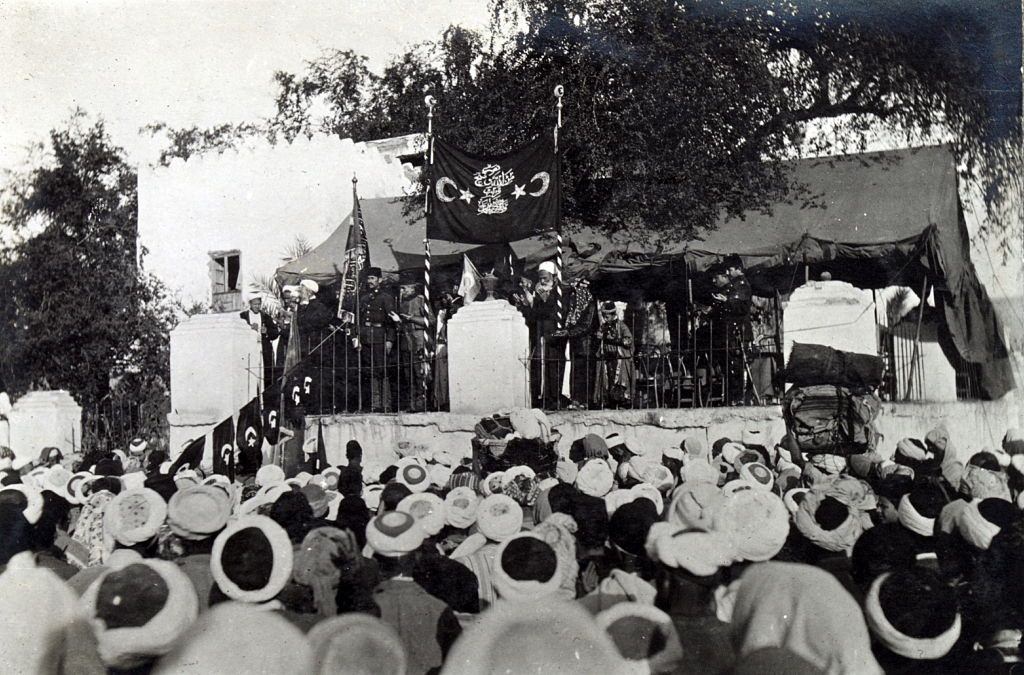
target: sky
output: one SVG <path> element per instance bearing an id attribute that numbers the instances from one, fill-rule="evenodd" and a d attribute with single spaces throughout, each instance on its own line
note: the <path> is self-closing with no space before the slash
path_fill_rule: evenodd
<path id="1" fill-rule="evenodd" d="M 368 56 L 372 70 L 380 70 L 390 57 L 419 42 L 436 38 L 451 23 L 482 29 L 488 22 L 487 0 L 119 0 L 0 0 L 0 163 L 0 169 L 14 168 L 26 160 L 26 146 L 46 139 L 49 130 L 60 125 L 76 106 L 103 117 L 115 142 L 125 147 L 133 161 L 146 161 L 153 146 L 136 132 L 147 123 L 162 121 L 176 127 L 251 120 L 272 114 L 275 89 L 271 77 L 276 70 L 300 71 L 306 61 L 331 48 L 350 49 Z"/>

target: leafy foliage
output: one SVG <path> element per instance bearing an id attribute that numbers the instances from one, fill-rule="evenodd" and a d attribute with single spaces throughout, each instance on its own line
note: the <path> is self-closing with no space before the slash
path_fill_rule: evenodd
<path id="1" fill-rule="evenodd" d="M 178 310 L 163 284 L 140 267 L 145 251 L 136 252 L 137 222 L 137 183 L 135 170 L 126 163 L 122 149 L 113 145 L 101 121 L 92 122 L 79 110 L 64 128 L 50 132 L 51 160 L 13 179 L 5 196 L 2 225 L 23 236 L 3 250 L 0 267 L 0 360 L 8 390 L 16 395 L 34 388 L 67 388 L 83 406 L 95 406 L 111 394 L 114 382 L 118 392 L 139 401 L 165 398 L 169 381 L 169 331 L 177 322 Z"/>
<path id="2" fill-rule="evenodd" d="M 492 0 L 493 22 L 488 36 L 451 26 L 437 42 L 420 45 L 395 59 L 378 75 L 368 69 L 364 58 L 350 51 L 331 51 L 308 63 L 303 74 L 277 72 L 277 115 L 259 124 L 260 132 L 275 141 L 326 132 L 360 141 L 424 131 L 424 93 L 436 98 L 435 130 L 470 151 L 495 154 L 554 129 L 554 86 L 566 86 L 560 142 L 564 163 L 565 212 L 570 221 L 613 232 L 643 228 L 668 238 L 687 238 L 711 228 L 722 214 L 736 215 L 800 193 L 787 177 L 784 161 L 808 140 L 808 126 L 826 121 L 831 133 L 810 136 L 812 152 L 858 150 L 880 130 L 909 137 L 926 136 L 939 127 L 950 132 L 968 175 L 980 166 L 990 167 L 991 202 L 1007 194 L 1004 159 L 994 151 L 1000 119 L 987 110 L 976 83 L 982 64 L 963 48 L 989 31 L 966 7 L 867 3 L 863 7 L 840 1 L 568 0 Z"/>

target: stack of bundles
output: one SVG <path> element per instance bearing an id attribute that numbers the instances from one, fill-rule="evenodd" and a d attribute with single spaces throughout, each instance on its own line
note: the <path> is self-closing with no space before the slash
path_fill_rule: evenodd
<path id="1" fill-rule="evenodd" d="M 474 471 L 481 476 L 504 471 L 515 466 L 528 466 L 538 474 L 548 475 L 552 473 L 558 460 L 557 447 L 557 431 L 552 438 L 550 424 L 541 410 L 514 409 L 511 413 L 498 413 L 482 419 L 475 426 L 472 442 Z"/>
<path id="2" fill-rule="evenodd" d="M 787 382 L 794 383 L 783 398 L 782 407 L 787 430 L 805 454 L 831 454 L 845 456 L 873 451 L 878 435 L 873 425 L 881 409 L 881 401 L 873 391 L 882 383 L 884 361 L 876 356 L 844 352 L 820 345 L 808 345 L 795 343 L 784 374 Z"/>

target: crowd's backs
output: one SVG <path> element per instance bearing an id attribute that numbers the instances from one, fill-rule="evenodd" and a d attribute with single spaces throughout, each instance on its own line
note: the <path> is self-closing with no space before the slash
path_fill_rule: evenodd
<path id="1" fill-rule="evenodd" d="M 138 441 L 124 452 L 86 457 L 74 473 L 49 449 L 35 468 L 14 470 L 12 453 L 0 452 L 0 671 L 13 673 L 164 672 L 480 673 L 489 672 L 739 672 L 831 673 L 1009 671 L 1018 660 L 1024 616 L 1024 437 L 1011 429 L 998 449 L 959 453 L 941 428 L 920 439 L 904 439 L 890 452 L 803 460 L 788 436 L 770 447 L 720 439 L 709 448 L 693 437 L 668 450 L 639 447 L 616 435 L 590 434 L 572 443 L 552 469 L 538 474 L 526 464 L 484 476 L 474 474 L 463 454 L 450 449 L 404 457 L 378 476 L 364 476 L 361 447 L 350 441 L 344 465 L 288 478 L 272 464 L 236 481 L 190 469 L 170 475 L 167 455 Z M 517 437 L 550 444 L 552 430 L 541 412 L 523 410 L 511 415 Z"/>

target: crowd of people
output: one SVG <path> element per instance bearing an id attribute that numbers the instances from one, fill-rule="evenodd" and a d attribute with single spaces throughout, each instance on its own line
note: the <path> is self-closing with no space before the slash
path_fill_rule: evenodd
<path id="1" fill-rule="evenodd" d="M 273 463 L 232 481 L 203 465 L 171 471 L 167 453 L 137 439 L 128 449 L 73 458 L 47 448 L 37 462 L 16 470 L 9 449 L 0 450 L 0 668 L 4 673 L 336 672 L 359 673 L 828 673 L 1011 672 L 1020 661 L 1024 608 L 1024 434 L 1010 429 L 999 448 L 955 448 L 944 428 L 859 456 L 804 456 L 788 434 L 776 443 L 687 437 L 671 448 L 646 447 L 612 432 L 563 441 L 540 410 L 513 410 L 506 451 L 523 462 L 481 476 L 467 448 L 441 447 L 402 457 L 378 475 L 368 475 L 359 441 L 348 441 L 345 464 L 290 476 Z M 557 462 L 542 466 L 530 460 L 558 446 Z"/>
<path id="2" fill-rule="evenodd" d="M 641 361 L 653 387 L 671 392 L 677 388 L 678 369 L 693 368 L 698 360 L 706 389 L 713 378 L 722 382 L 721 403 L 743 403 L 753 391 L 771 387 L 771 373 L 752 384 L 749 360 L 754 337 L 751 318 L 754 299 L 739 256 L 729 256 L 707 271 L 707 288 L 687 303 L 688 317 L 678 325 L 674 345 L 663 305 L 595 298 L 585 277 L 560 277 L 555 262 L 543 261 L 535 274 L 495 279 L 495 297 L 507 300 L 521 312 L 529 328 L 532 403 L 543 410 L 632 407 L 650 404 L 638 383 L 636 363 Z M 338 311 L 338 299 L 309 278 L 283 288 L 280 309 L 274 317 L 263 309 L 261 298 L 255 297 L 240 317 L 262 335 L 263 390 L 275 390 L 279 378 L 312 378 L 317 400 L 310 404 L 319 412 L 353 411 L 382 412 L 443 410 L 447 404 L 447 323 L 468 300 L 453 288 L 427 302 L 419 274 L 401 273 L 395 290 L 387 286 L 381 268 L 368 267 L 365 282 L 349 310 Z M 284 372 L 291 330 L 298 329 L 299 355 L 306 363 L 296 371 Z"/>

